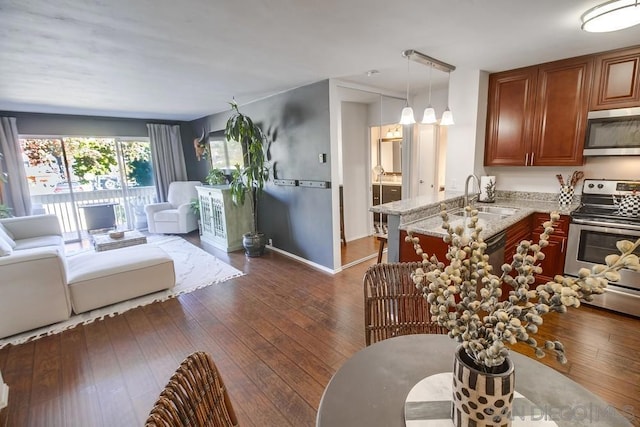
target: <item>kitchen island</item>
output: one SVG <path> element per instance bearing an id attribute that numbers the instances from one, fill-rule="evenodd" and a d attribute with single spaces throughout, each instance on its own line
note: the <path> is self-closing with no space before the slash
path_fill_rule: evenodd
<path id="1" fill-rule="evenodd" d="M 450 213 L 462 209 L 464 204 L 464 194 L 460 192 L 446 192 L 434 197 L 424 196 L 371 207 L 370 212 L 387 214 L 388 222 L 388 262 L 400 262 L 401 231 L 416 233 L 440 238 L 446 236 L 446 231 L 441 228 L 442 220 L 440 213 L 442 203 Z M 479 224 L 484 228 L 480 235 L 484 239 L 488 239 L 514 225 L 535 213 L 543 213 L 547 214 L 555 211 L 566 216 L 579 206 L 579 197 L 574 197 L 573 203 L 567 206 L 560 206 L 557 200 L 558 195 L 553 193 L 535 193 L 507 191 L 498 191 L 495 203 L 487 203 L 475 202 L 474 207 L 487 206 L 516 209 L 514 213 L 499 219 L 480 219 Z M 464 222 L 464 217 L 456 218 L 451 215 L 450 221 L 456 226 L 456 221 Z"/>

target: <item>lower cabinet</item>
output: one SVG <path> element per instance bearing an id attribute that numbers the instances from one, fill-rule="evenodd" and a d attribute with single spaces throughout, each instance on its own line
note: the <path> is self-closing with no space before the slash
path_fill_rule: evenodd
<path id="1" fill-rule="evenodd" d="M 228 186 L 214 187 L 196 186 L 200 204 L 201 240 L 219 249 L 229 252 L 243 249 L 242 240 L 244 234 L 252 230 L 251 203 L 247 200 L 243 206 L 238 206 L 233 203 Z"/>
<path id="2" fill-rule="evenodd" d="M 563 275 L 564 269 L 568 231 L 570 221 L 570 217 L 565 215 L 561 215 L 560 219 L 556 225 L 554 233 L 550 235 L 549 244 L 543 251 L 545 258 L 540 264 L 542 268 L 542 274 L 536 276 L 536 283 L 546 283 L 553 280 L 556 275 Z M 540 236 L 544 230 L 543 223 L 550 220 L 550 214 L 534 213 L 532 222 L 533 230 L 530 238 L 535 243 L 539 242 Z"/>
<path id="3" fill-rule="evenodd" d="M 446 262 L 446 254 L 448 250 L 448 244 L 443 241 L 442 237 L 437 237 L 414 233 L 413 236 L 418 238 L 423 251 L 431 256 L 435 254 L 439 261 Z M 400 233 L 399 258 L 400 262 L 422 261 L 422 257 L 417 255 L 413 247 L 413 244 L 405 241 L 407 236 L 407 232 L 401 229 Z"/>

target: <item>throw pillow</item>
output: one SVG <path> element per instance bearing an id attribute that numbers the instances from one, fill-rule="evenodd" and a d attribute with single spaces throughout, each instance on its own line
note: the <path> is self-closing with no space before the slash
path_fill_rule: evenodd
<path id="1" fill-rule="evenodd" d="M 8 242 L 1 238 L 0 239 L 0 257 L 5 256 L 11 255 L 12 251 L 13 252 L 12 248 Z"/>
<path id="2" fill-rule="evenodd" d="M 8 231 L 6 229 L 1 223 L 0 226 L 0 240 L 7 242 L 7 244 L 9 244 L 11 248 L 15 248 L 16 247 L 16 243 L 10 235 Z"/>

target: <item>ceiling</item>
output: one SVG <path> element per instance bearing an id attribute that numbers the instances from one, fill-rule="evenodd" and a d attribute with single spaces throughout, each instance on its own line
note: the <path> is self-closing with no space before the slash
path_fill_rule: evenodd
<path id="1" fill-rule="evenodd" d="M 41 0 L 0 0 L 0 110 L 96 115 L 120 117 L 189 120 L 229 109 L 227 104 L 233 97 L 241 105 L 270 95 L 327 78 L 337 78 L 402 94 L 407 83 L 407 61 L 400 55 L 404 49 L 414 49 L 455 66 L 493 72 L 616 48 L 640 44 L 640 26 L 612 33 L 586 33 L 580 29 L 580 14 L 604 0 L 401 0 L 327 0 L 321 1 L 279 0 L 62 0 L 53 2 Z M 427 67 L 411 61 L 410 73 L 412 89 L 427 85 Z M 446 74 L 434 71 L 434 84 L 441 84 Z M 381 72 L 368 77 L 365 72 L 373 68 Z"/>

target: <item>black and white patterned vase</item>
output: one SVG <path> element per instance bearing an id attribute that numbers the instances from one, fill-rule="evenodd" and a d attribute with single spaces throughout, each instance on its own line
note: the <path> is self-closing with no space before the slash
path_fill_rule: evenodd
<path id="1" fill-rule="evenodd" d="M 559 204 L 562 206 L 566 206 L 570 205 L 573 201 L 574 192 L 574 188 L 571 186 L 566 186 L 566 185 L 561 187 L 559 197 Z"/>
<path id="2" fill-rule="evenodd" d="M 504 363 L 495 369 L 498 373 L 486 373 L 477 368 L 462 346 L 456 349 L 453 372 L 452 420 L 455 427 L 469 426 L 484 427 L 492 426 L 509 427 L 512 421 L 512 408 L 515 389 L 515 373 L 513 364 L 508 357 Z"/>

